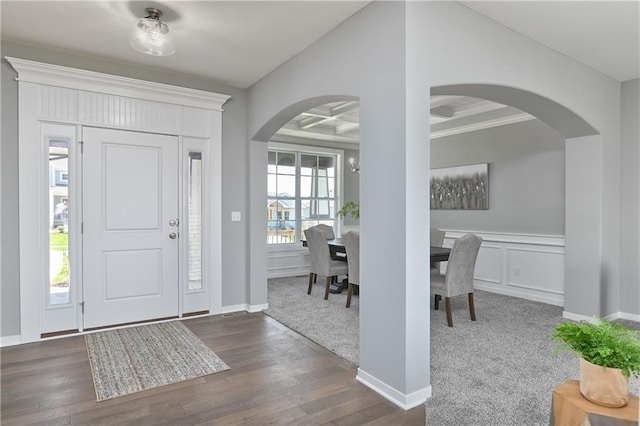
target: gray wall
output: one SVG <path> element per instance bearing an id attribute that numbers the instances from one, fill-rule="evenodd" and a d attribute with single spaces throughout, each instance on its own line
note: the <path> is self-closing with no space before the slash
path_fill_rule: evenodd
<path id="1" fill-rule="evenodd" d="M 424 225 L 424 236 L 428 231 L 427 187 L 423 185 L 424 197 L 413 197 L 404 190 L 409 176 L 408 159 L 418 162 L 426 178 L 429 170 L 423 167 L 429 154 L 427 144 L 417 143 L 408 150 L 405 144 L 406 120 L 406 89 L 405 2 L 372 2 L 304 51 L 276 69 L 249 89 L 249 137 L 265 141 L 292 117 L 304 110 L 308 102 L 318 103 L 317 98 L 329 103 L 336 96 L 356 96 L 360 102 L 360 152 L 361 252 L 361 279 L 367 282 L 367 298 L 362 298 L 360 306 L 360 372 L 366 372 L 404 394 L 423 391 L 428 383 L 428 334 L 429 312 L 423 308 L 407 310 L 407 301 L 428 300 L 428 289 L 420 278 L 429 273 L 426 262 L 413 263 L 407 269 L 406 253 L 428 253 L 428 244 L 424 238 L 417 240 L 407 234 L 420 234 L 420 224 L 414 225 L 414 211 Z M 414 199 L 424 200 L 424 210 L 411 208 Z M 266 286 L 266 271 L 263 279 L 252 281 L 252 286 Z M 398 283 L 393 292 L 388 291 L 389 283 Z M 375 166 L 384 165 L 385 173 L 380 173 Z M 252 242 L 264 236 L 251 236 Z M 385 194 L 383 203 L 379 201 L 380 194 Z M 408 214 L 397 214 L 404 209 Z"/>
<path id="2" fill-rule="evenodd" d="M 565 171 L 565 157 L 564 138 L 538 119 L 524 122 L 433 139 L 431 143 L 431 168 L 438 168 L 489 162 L 489 210 L 431 210 L 431 225 L 443 229 L 550 235 L 564 235 Z"/>
<path id="3" fill-rule="evenodd" d="M 621 137 L 622 141 L 621 154 L 621 191 L 623 195 L 621 201 L 621 265 L 620 311 L 640 316 L 640 166 L 640 78 L 622 83 L 621 92 Z"/>
<path id="4" fill-rule="evenodd" d="M 348 150 L 344 149 L 344 170 L 343 191 L 344 189 L 343 198 L 343 202 L 353 201 L 355 202 L 359 202 L 359 183 L 360 177 L 359 173 L 353 173 L 350 168 L 349 158 L 354 158 L 356 166 L 360 160 L 360 154 L 358 150 Z M 354 219 L 350 216 L 345 217 L 343 222 L 345 226 L 359 226 L 359 221 Z"/>
<path id="5" fill-rule="evenodd" d="M 0 147 L 1 151 L 1 186 L 0 190 L 1 198 L 1 233 L 2 238 L 0 290 L 0 336 L 20 335 L 19 317 L 20 319 L 19 278 L 18 191 L 18 122 L 17 99 L 17 87 L 13 70 L 7 62 L 1 61 L 0 68 L 2 113 L 1 140 Z M 6 55 L 4 47 L 1 52 Z"/>
<path id="6" fill-rule="evenodd" d="M 70 54 L 2 41 L 2 56 L 8 56 L 157 82 L 231 95 L 231 99 L 223 106 L 222 183 L 222 237 L 225 242 L 225 249 L 222 254 L 223 306 L 247 303 L 248 249 L 247 217 L 248 209 L 248 178 L 249 156 L 246 130 L 247 98 L 245 90 L 229 87 L 215 81 L 178 73 L 164 72 L 156 68 L 144 67 L 85 56 Z M 2 61 L 2 267 L 2 302 L 2 336 L 19 335 L 19 284 L 17 182 L 18 153 L 17 136 L 17 84 L 14 80 L 16 74 L 6 61 Z M 242 222 L 230 222 L 231 210 L 244 212 Z"/>

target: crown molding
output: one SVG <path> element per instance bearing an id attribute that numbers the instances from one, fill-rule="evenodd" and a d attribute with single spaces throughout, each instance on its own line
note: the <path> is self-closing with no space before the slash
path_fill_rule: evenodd
<path id="1" fill-rule="evenodd" d="M 452 135 L 475 131 L 495 127 L 536 119 L 536 117 L 526 113 L 519 114 L 513 115 L 494 119 L 451 128 L 432 132 L 430 134 L 430 139 L 434 139 Z"/>
<path id="2" fill-rule="evenodd" d="M 130 97 L 152 101 L 168 103 L 191 107 L 222 111 L 222 106 L 231 96 L 211 92 L 158 83 L 90 71 L 50 64 L 10 57 L 4 57 L 18 73 L 17 81 L 41 84 L 72 89 Z"/>

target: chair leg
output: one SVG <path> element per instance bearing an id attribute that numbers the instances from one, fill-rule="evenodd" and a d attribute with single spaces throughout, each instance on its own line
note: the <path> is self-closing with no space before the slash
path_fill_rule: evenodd
<path id="1" fill-rule="evenodd" d="M 474 299 L 472 291 L 471 293 L 468 293 L 469 306 L 470 312 L 470 316 L 472 321 L 476 321 L 475 309 L 474 304 Z"/>
<path id="2" fill-rule="evenodd" d="M 453 327 L 452 317 L 451 298 L 449 297 L 445 297 L 445 304 L 446 308 L 447 322 L 449 327 Z"/>
<path id="3" fill-rule="evenodd" d="M 441 296 L 437 294 L 435 294 L 434 299 L 434 310 L 439 310 L 439 303 L 441 299 Z"/>
<path id="4" fill-rule="evenodd" d="M 329 295 L 330 286 L 332 282 L 332 277 L 328 277 L 330 276 L 326 277 L 326 285 L 324 299 L 327 300 Z"/>
<path id="5" fill-rule="evenodd" d="M 310 295 L 312 290 L 312 286 L 315 280 L 314 279 L 314 273 L 310 273 L 309 278 L 308 291 L 308 295 Z"/>
<path id="6" fill-rule="evenodd" d="M 350 281 L 348 284 L 348 292 L 346 304 L 346 307 L 349 308 L 351 303 L 351 300 L 353 292 L 353 286 Z"/>

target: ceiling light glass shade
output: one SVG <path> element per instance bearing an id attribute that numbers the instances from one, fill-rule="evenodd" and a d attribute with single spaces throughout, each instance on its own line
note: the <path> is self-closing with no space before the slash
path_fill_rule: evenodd
<path id="1" fill-rule="evenodd" d="M 169 29 L 167 25 L 156 18 L 149 17 L 138 20 L 136 29 L 130 41 L 130 45 L 136 50 L 142 53 L 154 56 L 169 56 L 176 52 L 175 46 L 169 35 Z"/>

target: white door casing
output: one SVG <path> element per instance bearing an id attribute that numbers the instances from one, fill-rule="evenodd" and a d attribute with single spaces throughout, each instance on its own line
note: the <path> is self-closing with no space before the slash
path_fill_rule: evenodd
<path id="1" fill-rule="evenodd" d="M 170 225 L 170 221 L 178 221 L 178 139 L 172 136 L 85 127 L 83 133 L 83 213 L 84 329 L 138 321 L 179 316 L 178 241 L 178 225 Z"/>
<path id="2" fill-rule="evenodd" d="M 18 74 L 19 151 L 20 271 L 20 336 L 10 336 L 12 344 L 32 342 L 42 339 L 42 333 L 77 329 L 83 332 L 83 324 L 80 303 L 83 299 L 81 279 L 85 278 L 81 261 L 77 262 L 71 273 L 80 275 L 72 279 L 78 287 L 78 293 L 73 292 L 72 303 L 63 307 L 77 314 L 59 316 L 61 306 L 46 311 L 44 291 L 48 291 L 47 274 L 48 231 L 42 213 L 46 208 L 47 156 L 42 144 L 42 124 L 49 123 L 77 129 L 78 141 L 83 126 L 172 135 L 187 148 L 187 140 L 198 140 L 197 150 L 203 152 L 205 171 L 202 227 L 204 286 L 201 291 L 177 293 L 185 306 L 178 305 L 185 312 L 208 310 L 212 314 L 222 313 L 222 226 L 221 201 L 222 105 L 229 99 L 227 95 L 14 58 L 5 57 Z M 69 221 L 70 234 L 80 235 L 80 226 L 77 220 Z M 72 252 L 82 252 L 81 238 L 74 244 L 70 241 Z M 82 201 L 78 190 L 74 197 L 76 207 Z M 48 319 L 49 312 L 57 314 L 55 324 Z M 73 216 L 78 219 L 82 213 L 74 210 Z"/>

